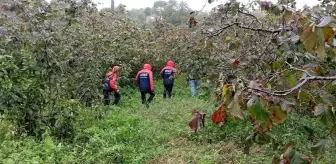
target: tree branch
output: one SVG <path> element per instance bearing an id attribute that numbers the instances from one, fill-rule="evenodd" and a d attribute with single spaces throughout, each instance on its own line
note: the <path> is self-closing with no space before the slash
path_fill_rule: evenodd
<path id="1" fill-rule="evenodd" d="M 287 29 L 270 30 L 269 29 L 255 28 L 250 27 L 241 25 L 238 23 L 236 23 L 237 26 L 241 28 L 250 30 L 260 32 L 274 33 L 278 33 L 284 30 L 286 31 L 290 31 L 292 29 L 287 28 Z"/>
<path id="2" fill-rule="evenodd" d="M 330 76 L 326 77 L 318 76 L 311 76 L 313 77 L 309 77 L 303 78 L 301 82 L 294 87 L 288 90 L 282 91 L 270 91 L 256 88 L 250 87 L 246 87 L 249 89 L 260 92 L 271 95 L 276 96 L 285 96 L 290 94 L 296 90 L 300 89 L 303 85 L 310 81 L 319 80 L 325 80 L 323 81 L 330 80 L 336 80 L 336 76 Z"/>
<path id="3" fill-rule="evenodd" d="M 206 34 L 211 35 L 207 37 L 211 37 L 218 36 L 220 34 L 226 29 L 235 25 L 240 28 L 245 29 L 246 29 L 259 32 L 274 33 L 278 33 L 284 30 L 288 31 L 292 30 L 290 28 L 274 30 L 259 28 L 254 28 L 246 26 L 241 25 L 239 22 L 234 22 L 236 23 L 232 23 L 227 25 L 223 27 L 216 31 L 218 32 L 214 33 L 203 33 Z"/>
<path id="4" fill-rule="evenodd" d="M 261 24 L 261 23 L 257 18 L 257 17 L 249 13 L 247 13 L 243 11 L 238 9 L 238 12 L 245 15 L 252 17 L 259 23 Z"/>

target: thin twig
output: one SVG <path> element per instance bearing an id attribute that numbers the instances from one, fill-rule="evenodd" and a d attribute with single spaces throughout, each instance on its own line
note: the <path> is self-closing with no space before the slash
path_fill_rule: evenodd
<path id="1" fill-rule="evenodd" d="M 305 70 L 298 68 L 294 67 L 290 64 L 287 62 L 286 63 L 290 68 L 291 69 L 303 72 L 307 74 L 307 75 L 311 77 L 314 75 L 312 75 L 306 70 Z"/>
<path id="2" fill-rule="evenodd" d="M 243 14 L 254 18 L 257 22 L 261 24 L 261 23 L 257 18 L 257 17 L 249 13 L 244 12 L 244 11 L 238 9 L 238 12 Z"/>

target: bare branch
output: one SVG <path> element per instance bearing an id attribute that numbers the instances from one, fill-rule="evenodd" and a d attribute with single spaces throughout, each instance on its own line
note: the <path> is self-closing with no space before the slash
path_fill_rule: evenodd
<path id="1" fill-rule="evenodd" d="M 229 24 L 224 27 L 223 27 L 216 31 L 218 32 L 212 34 L 210 33 L 206 33 L 211 35 L 208 37 L 213 37 L 219 35 L 226 29 L 236 24 L 237 23 L 231 23 L 233 24 Z"/>
<path id="2" fill-rule="evenodd" d="M 290 94 L 295 91 L 299 89 L 305 84 L 310 81 L 317 80 L 325 80 L 323 81 L 330 80 L 336 80 L 336 76 L 330 76 L 326 77 L 318 76 L 313 76 L 311 77 L 307 77 L 303 79 L 302 80 L 301 82 L 294 87 L 288 90 L 282 91 L 274 91 L 274 92 L 261 89 L 249 87 L 247 88 L 249 89 L 260 92 L 275 96 L 285 96 Z"/>
<path id="3" fill-rule="evenodd" d="M 249 13 L 247 13 L 241 10 L 238 10 L 239 13 L 252 17 L 259 23 L 261 24 L 261 23 L 257 18 L 257 17 Z"/>
<path id="4" fill-rule="evenodd" d="M 237 26 L 241 28 L 250 30 L 260 32 L 274 33 L 278 33 L 284 30 L 286 31 L 290 31 L 292 29 L 287 28 L 287 29 L 270 30 L 270 29 L 254 28 L 250 27 L 241 25 L 238 23 L 236 23 Z"/>

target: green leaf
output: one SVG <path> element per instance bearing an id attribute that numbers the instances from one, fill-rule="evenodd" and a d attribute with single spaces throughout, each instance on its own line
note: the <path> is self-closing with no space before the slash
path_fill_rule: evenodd
<path id="1" fill-rule="evenodd" d="M 270 116 L 269 112 L 266 111 L 262 106 L 260 102 L 260 99 L 257 99 L 255 103 L 255 104 L 251 105 L 253 106 L 248 107 L 248 110 L 252 117 L 259 123 L 263 123 L 269 121 Z"/>
<path id="2" fill-rule="evenodd" d="M 278 143 L 273 137 L 271 141 L 272 141 L 272 148 L 274 151 L 278 149 L 280 144 L 279 145 L 279 141 Z"/>
<path id="3" fill-rule="evenodd" d="M 311 150 L 314 155 L 323 155 L 328 147 L 329 147 L 334 143 L 332 139 L 329 137 L 325 139 L 323 139 L 321 140 L 311 147 Z"/>
<path id="4" fill-rule="evenodd" d="M 56 146 L 55 145 L 51 137 L 50 136 L 46 136 L 44 139 L 44 143 L 46 152 L 50 153 Z"/>
<path id="5" fill-rule="evenodd" d="M 295 87 L 297 83 L 297 81 L 294 75 L 293 74 L 289 74 L 287 77 L 287 81 L 288 81 L 290 87 Z"/>
<path id="6" fill-rule="evenodd" d="M 305 90 L 300 90 L 298 96 L 298 97 L 301 101 L 308 102 L 311 100 L 311 97 L 308 92 L 304 91 Z"/>
<path id="7" fill-rule="evenodd" d="M 280 62 L 275 62 L 272 64 L 272 68 L 275 70 L 277 70 L 281 68 L 281 66 Z"/>
<path id="8" fill-rule="evenodd" d="M 5 162 L 3 163 L 10 164 L 15 164 L 14 160 L 10 158 L 8 158 L 1 161 Z"/>
<path id="9" fill-rule="evenodd" d="M 310 136 L 313 136 L 314 132 L 314 130 L 313 129 L 309 127 L 304 125 L 304 127 L 303 125 L 304 130 L 308 132 Z"/>
<path id="10" fill-rule="evenodd" d="M 287 162 L 290 162 L 290 164 L 309 164 L 311 161 L 309 157 L 298 152 L 293 148 L 293 144 L 291 142 L 290 144 L 286 144 L 285 147 L 285 152 L 283 154 L 284 157 L 289 158 L 290 161 Z"/>
<path id="11" fill-rule="evenodd" d="M 329 47 L 328 50 L 328 54 L 332 57 L 336 57 L 336 53 L 334 49 L 331 47 Z"/>
<path id="12" fill-rule="evenodd" d="M 328 92 L 324 90 L 320 91 L 320 94 L 319 94 L 323 101 L 325 103 L 329 105 L 331 105 L 336 106 L 336 97 Z"/>
<path id="13" fill-rule="evenodd" d="M 255 142 L 262 145 L 265 144 L 270 143 L 272 138 L 271 137 L 269 134 L 264 133 L 260 133 L 256 135 L 255 138 Z"/>
<path id="14" fill-rule="evenodd" d="M 320 116 L 321 118 L 322 124 L 323 122 L 326 126 L 330 128 L 334 127 L 336 122 L 336 118 L 333 112 L 328 106 L 329 105 L 322 104 L 318 104 L 314 111 L 315 116 Z"/>
<path id="15" fill-rule="evenodd" d="M 335 135 L 336 133 L 336 125 L 332 127 L 330 133 L 331 135 Z"/>
<path id="16" fill-rule="evenodd" d="M 300 153 L 296 151 L 295 152 L 293 156 L 290 161 L 290 164 L 310 164 L 311 162 L 310 158 L 307 156 Z"/>

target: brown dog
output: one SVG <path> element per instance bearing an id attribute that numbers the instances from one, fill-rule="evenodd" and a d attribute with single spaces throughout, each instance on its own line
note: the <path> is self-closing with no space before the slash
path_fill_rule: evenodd
<path id="1" fill-rule="evenodd" d="M 191 120 L 188 121 L 189 127 L 197 133 L 197 132 L 199 129 L 204 127 L 205 118 L 206 114 L 203 113 L 198 110 L 194 109 L 192 112 L 192 116 Z"/>

